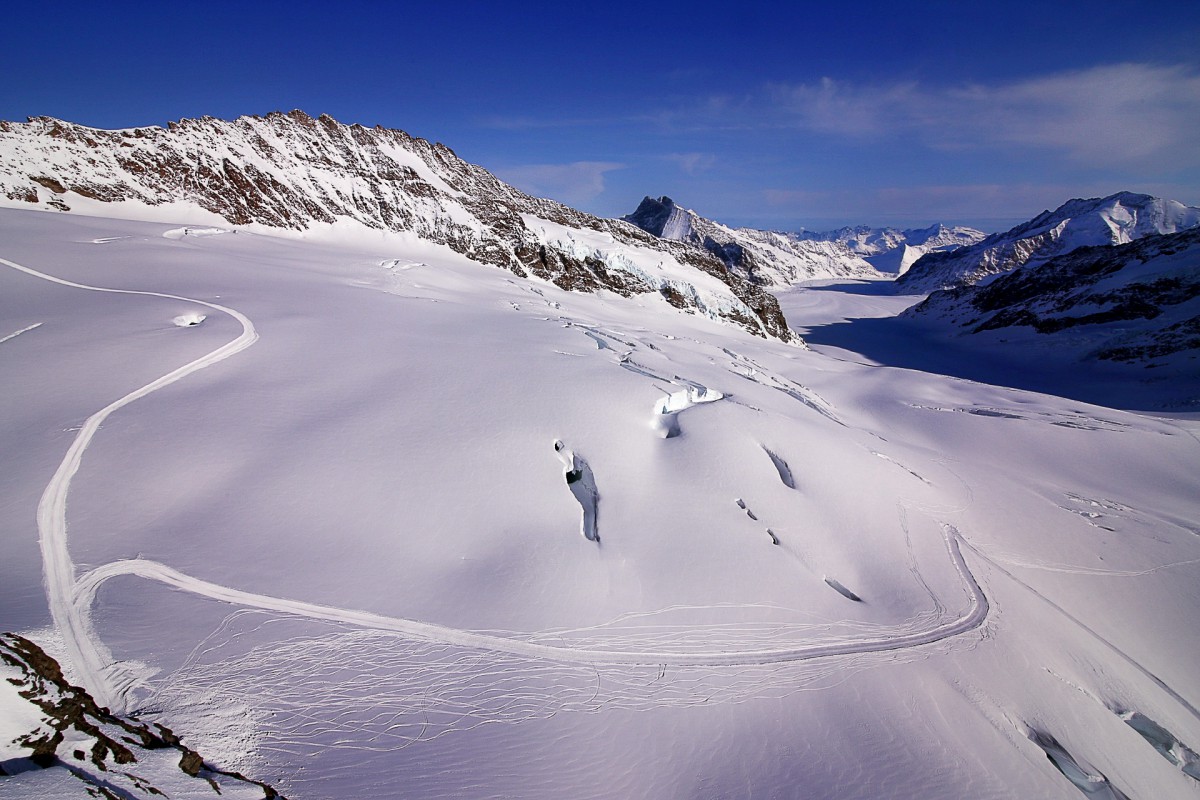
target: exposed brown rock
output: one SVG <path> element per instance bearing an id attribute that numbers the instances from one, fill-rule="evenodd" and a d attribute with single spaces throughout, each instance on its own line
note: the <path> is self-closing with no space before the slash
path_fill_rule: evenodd
<path id="1" fill-rule="evenodd" d="M 58 751 L 67 731 L 93 738 L 89 761 L 101 772 L 107 772 L 115 765 L 129 765 L 138 763 L 133 749 L 150 750 L 173 748 L 181 752 L 180 770 L 191 776 L 204 778 L 217 788 L 210 776 L 217 775 L 260 787 L 265 798 L 279 797 L 275 789 L 264 783 L 246 778 L 238 773 L 219 770 L 205 763 L 199 754 L 183 745 L 173 732 L 161 725 L 150 726 L 114 715 L 106 708 L 99 706 L 86 691 L 67 682 L 58 663 L 33 642 L 14 634 L 0 634 L 0 661 L 20 670 L 22 677 L 10 680 L 18 689 L 18 694 L 37 707 L 46 719 L 45 728 L 33 731 L 16 742 L 29 750 L 29 760 L 38 766 L 45 768 L 63 764 Z M 121 772 L 122 776 L 131 779 L 143 790 L 153 794 L 162 794 L 144 779 L 127 772 Z M 72 754 L 77 762 L 84 760 L 89 754 L 77 749 Z M 109 791 L 104 786 L 91 782 L 88 789 Z M 85 774 L 73 771 L 82 780 L 88 780 Z"/>

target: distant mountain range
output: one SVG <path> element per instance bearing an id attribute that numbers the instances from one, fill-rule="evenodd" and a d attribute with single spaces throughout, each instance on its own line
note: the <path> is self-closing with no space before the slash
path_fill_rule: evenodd
<path id="1" fill-rule="evenodd" d="M 1175 234 L 1152 233 L 1125 244 L 1084 247 L 1047 260 L 1033 261 L 984 285 L 967 285 L 933 292 L 926 300 L 904 313 L 909 318 L 939 320 L 970 333 L 1005 331 L 1034 333 L 1044 340 L 1056 342 L 1060 350 L 1075 350 L 1080 357 L 1163 366 L 1170 360 L 1195 372 L 1200 370 L 1195 351 L 1200 350 L 1200 228 L 1194 227 Z"/>
<path id="2" fill-rule="evenodd" d="M 1200 208 L 1127 191 L 1104 198 L 1072 200 L 1006 232 L 986 236 L 975 229 L 940 225 L 906 230 L 860 226 L 828 231 L 776 232 L 726 226 L 680 206 L 667 197 L 647 198 L 623 220 L 601 219 L 550 200 L 534 198 L 457 157 L 449 148 L 395 130 L 349 125 L 296 111 L 225 121 L 207 117 L 156 127 L 103 131 L 41 116 L 24 123 L 0 122 L 0 205 L 203 224 L 225 223 L 270 231 L 388 231 L 415 236 L 475 260 L 581 292 L 608 290 L 625 296 L 653 294 L 674 307 L 740 326 L 758 335 L 794 340 L 775 298 L 766 291 L 813 279 L 883 279 L 895 275 L 897 292 L 914 294 L 983 282 L 1025 266 L 1046 264 L 1081 247 L 1124 245 L 1147 236 L 1175 233 L 1200 225 Z M 1075 274 L 1058 262 L 1052 281 L 1036 284 L 1061 293 Z M 924 305 L 923 315 L 952 302 L 944 297 Z"/>
<path id="3" fill-rule="evenodd" d="M 915 229 L 875 228 L 867 226 L 844 227 L 833 231 L 823 232 L 801 231 L 789 235 L 803 240 L 841 243 L 857 255 L 861 256 L 880 272 L 898 275 L 904 274 L 925 253 L 948 251 L 975 244 L 984 239 L 986 234 L 975 229 L 963 226 L 949 227 L 938 223 L 929 227 Z"/>
<path id="4" fill-rule="evenodd" d="M 719 257 L 730 269 L 743 275 L 749 280 L 766 286 L 783 287 L 805 280 L 847 278 L 879 279 L 902 272 L 924 253 L 971 244 L 985 238 L 983 233 L 967 227 L 948 228 L 939 224 L 924 229 L 902 230 L 891 228 L 850 227 L 828 232 L 780 232 L 730 227 L 706 218 L 664 196 L 659 198 L 645 197 L 634 212 L 622 218 L 657 237 L 697 245 Z"/>
<path id="5" fill-rule="evenodd" d="M 628 296 L 654 294 L 677 308 L 734 324 L 762 336 L 794 340 L 775 298 L 706 250 L 652 236 L 633 225 L 592 216 L 550 200 L 534 198 L 506 184 L 481 167 L 462 161 L 449 148 L 394 130 L 342 124 L 332 118 L 295 111 L 225 121 L 208 117 L 182 120 L 168 126 L 106 131 L 40 116 L 25 123 L 0 122 L 0 205 L 203 224 L 225 223 L 274 230 L 389 231 L 414 235 L 480 262 L 550 281 L 561 288 L 586 292 L 605 290 Z"/>
<path id="6" fill-rule="evenodd" d="M 1125 244 L 1151 234 L 1173 233 L 1200 225 L 1200 209 L 1174 201 L 1128 192 L 1122 192 L 1103 198 L 1069 200 L 1054 211 L 1045 211 L 1033 219 L 1002 233 L 993 234 L 970 246 L 949 251 L 924 255 L 896 280 L 897 291 L 918 294 L 962 284 L 975 284 L 994 276 L 1012 271 L 1024 265 L 1043 262 L 1085 246 Z"/>

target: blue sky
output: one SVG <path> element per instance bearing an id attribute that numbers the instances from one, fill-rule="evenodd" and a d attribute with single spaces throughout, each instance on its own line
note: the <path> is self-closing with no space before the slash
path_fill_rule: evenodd
<path id="1" fill-rule="evenodd" d="M 912 226 L 941 221 L 999 229 L 1076 196 L 1097 196 L 1128 188 L 1200 204 L 1200 1 L 1087 2 L 765 3 L 556 3 L 260 2 L 184 4 L 9 0 L 1 33 L 0 119 L 47 114 L 98 127 L 145 125 L 205 114 L 225 118 L 297 108 L 367 125 L 381 124 L 441 142 L 520 187 L 607 217 L 630 212 L 645 194 L 662 195 L 726 223 L 779 229 L 826 228 L 849 223 Z"/>

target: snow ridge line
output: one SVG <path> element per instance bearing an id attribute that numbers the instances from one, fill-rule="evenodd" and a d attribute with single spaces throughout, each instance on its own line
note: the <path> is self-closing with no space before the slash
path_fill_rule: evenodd
<path id="1" fill-rule="evenodd" d="M 1 344 L 15 338 L 20 335 L 40 327 L 44 323 L 38 322 L 0 338 L 0 344 Z"/>
<path id="2" fill-rule="evenodd" d="M 71 288 L 98 292 L 155 297 L 197 304 L 229 315 L 241 324 L 242 334 L 215 350 L 127 394 L 90 416 L 81 428 L 43 493 L 37 511 L 39 542 L 43 560 L 44 578 L 52 619 L 63 636 L 67 651 L 83 682 L 100 705 L 108 706 L 119 713 L 118 697 L 105 678 L 105 670 L 113 660 L 94 633 L 89 615 L 80 611 L 71 601 L 75 585 L 75 569 L 67 544 L 66 501 L 71 481 L 79 469 L 83 454 L 102 424 L 111 414 L 137 400 L 234 355 L 254 344 L 259 337 L 251 320 L 236 310 L 210 302 L 157 292 L 104 288 L 73 282 L 43 273 L 0 257 L 0 264 L 42 280 Z"/>
<path id="3" fill-rule="evenodd" d="M 211 302 L 162 293 L 91 286 L 57 278 L 0 257 L 0 264 L 48 282 L 88 291 L 156 297 L 197 304 L 230 315 L 242 325 L 242 333 L 230 342 L 118 399 L 87 419 L 42 495 L 37 516 L 47 594 L 52 616 L 83 683 L 101 704 L 119 711 L 125 702 L 124 691 L 111 682 L 112 657 L 95 634 L 89 612 L 99 586 L 116 575 L 135 575 L 226 603 L 401 633 L 423 640 L 569 663 L 693 666 L 730 666 L 781 663 L 837 656 L 906 649 L 930 644 L 975 630 L 985 622 L 990 610 L 989 602 L 961 554 L 961 535 L 953 526 L 942 525 L 948 553 L 970 596 L 970 608 L 960 617 L 925 631 L 847 642 L 780 648 L 699 653 L 595 650 L 560 647 L 353 610 L 251 593 L 191 577 L 160 563 L 142 559 L 119 560 L 97 568 L 78 578 L 68 548 L 65 508 L 68 490 L 85 451 L 103 422 L 116 411 L 141 398 L 249 348 L 259 338 L 251 320 L 238 311 Z"/>

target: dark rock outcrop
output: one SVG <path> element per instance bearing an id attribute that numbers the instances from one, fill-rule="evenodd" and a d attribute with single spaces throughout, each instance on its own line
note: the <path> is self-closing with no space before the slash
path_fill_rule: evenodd
<path id="1" fill-rule="evenodd" d="M 186 746 L 168 727 L 118 717 L 96 703 L 86 691 L 67 682 L 58 663 L 33 642 L 13 633 L 0 634 L 0 667 L 6 683 L 1 691 L 14 692 L 42 720 L 29 730 L 19 732 L 11 745 L 24 755 L 0 762 L 0 781 L 21 779 L 23 787 L 37 785 L 26 773 L 54 769 L 79 781 L 89 795 L 111 798 L 131 798 L 164 796 L 164 789 L 198 779 L 195 791 L 220 796 L 275 798 L 281 795 L 269 785 L 208 764 L 200 754 Z"/>

